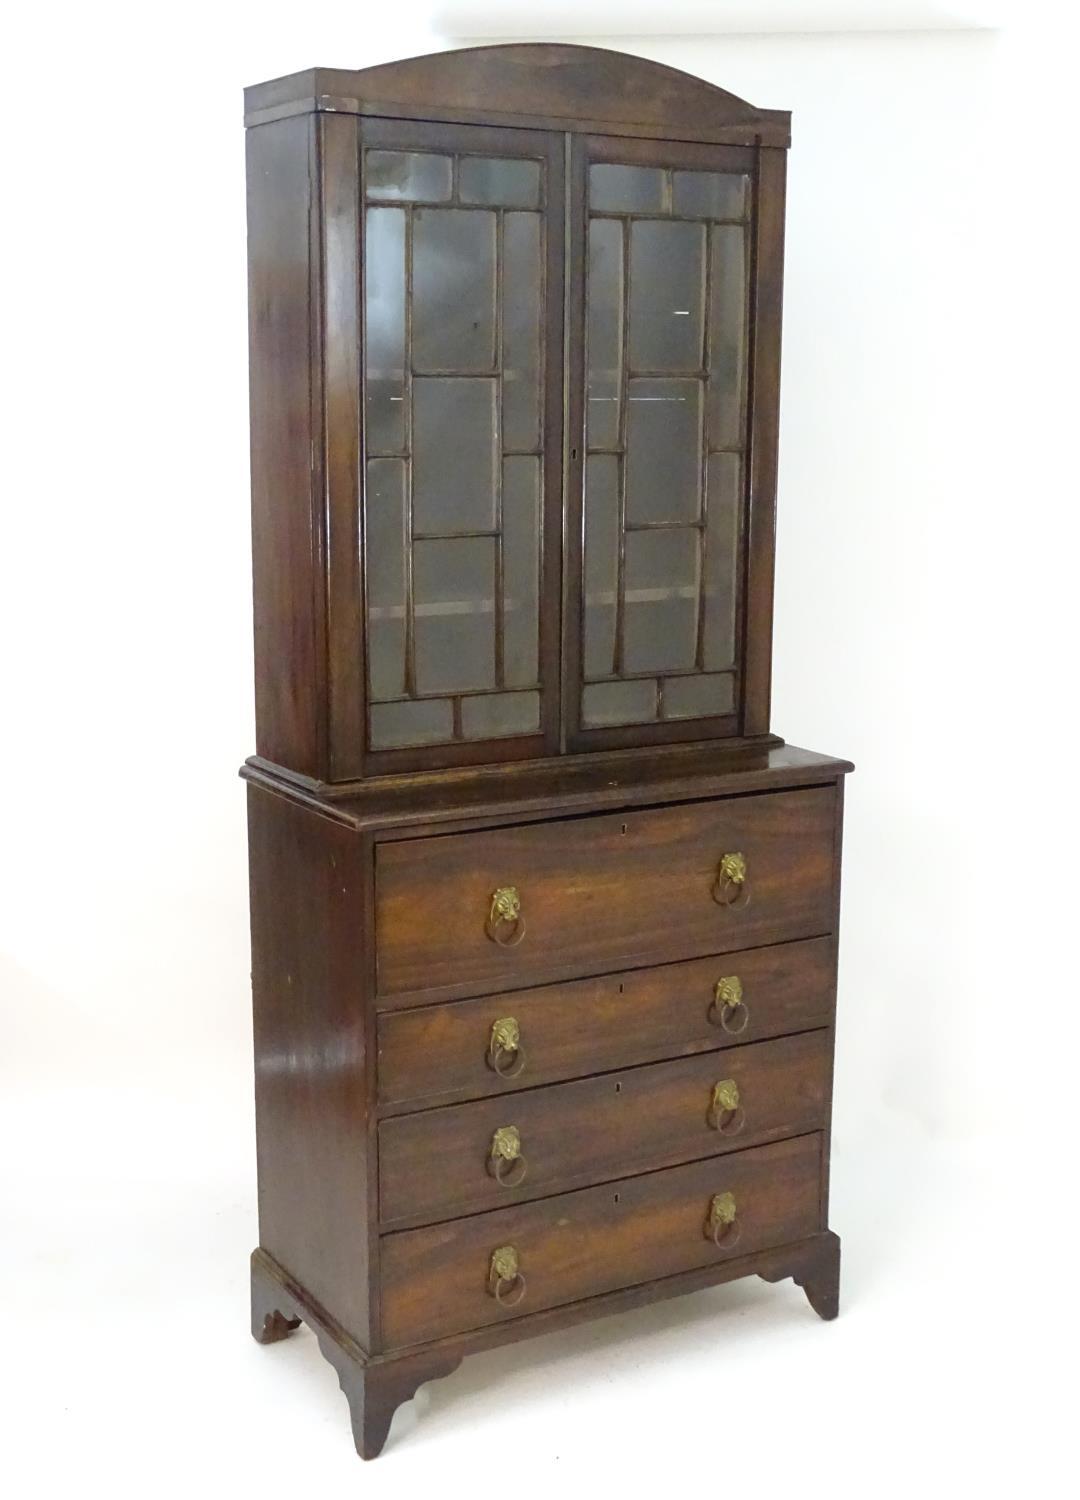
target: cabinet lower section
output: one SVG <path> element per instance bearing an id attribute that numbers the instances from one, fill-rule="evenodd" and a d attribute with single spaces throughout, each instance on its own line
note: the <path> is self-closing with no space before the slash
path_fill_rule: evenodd
<path id="1" fill-rule="evenodd" d="M 252 785 L 249 802 L 260 1245 L 253 1262 L 254 1333 L 272 1343 L 304 1321 L 313 1328 L 349 1399 L 358 1450 L 367 1458 L 381 1449 L 395 1407 L 471 1351 L 741 1276 L 795 1277 L 823 1318 L 836 1315 L 839 1243 L 827 1229 L 842 765 L 798 754 L 802 761 L 689 775 L 654 788 L 624 780 L 624 809 L 584 807 L 560 771 L 538 800 L 503 808 L 501 783 L 460 783 L 460 806 L 402 807 L 407 787 L 360 804 L 321 802 L 266 783 Z"/>

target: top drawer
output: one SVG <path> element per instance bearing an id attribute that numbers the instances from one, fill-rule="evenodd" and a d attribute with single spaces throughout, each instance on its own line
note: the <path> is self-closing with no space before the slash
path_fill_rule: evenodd
<path id="1" fill-rule="evenodd" d="M 714 953 L 826 933 L 832 929 L 835 794 L 833 788 L 814 788 L 380 844 L 376 857 L 377 988 L 381 997 L 458 995 L 522 986 L 538 981 Z"/>

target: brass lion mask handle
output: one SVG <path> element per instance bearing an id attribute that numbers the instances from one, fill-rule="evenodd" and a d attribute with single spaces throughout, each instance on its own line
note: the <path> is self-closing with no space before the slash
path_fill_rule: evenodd
<path id="1" fill-rule="evenodd" d="M 513 1307 L 520 1303 L 526 1292 L 526 1281 L 520 1270 L 518 1252 L 514 1246 L 506 1245 L 493 1250 L 490 1260 L 486 1290 L 504 1307 Z"/>
<path id="2" fill-rule="evenodd" d="M 707 1121 L 710 1127 L 725 1135 L 737 1135 L 745 1126 L 745 1114 L 741 1104 L 740 1093 L 736 1082 L 732 1078 L 716 1082 L 713 1088 L 710 1105 L 707 1115 Z"/>
<path id="3" fill-rule="evenodd" d="M 717 869 L 717 873 L 712 890 L 713 899 L 720 905 L 731 908 L 744 907 L 749 902 L 748 867 L 745 855 L 740 852 L 730 852 L 722 855 Z"/>
<path id="4" fill-rule="evenodd" d="M 719 1026 L 730 1035 L 738 1035 L 745 1031 L 749 1022 L 749 1011 L 745 1001 L 743 986 L 738 975 L 721 977 L 716 983 L 713 1000 L 708 1011 L 708 1018 L 711 1023 Z"/>
<path id="5" fill-rule="evenodd" d="M 527 1164 L 523 1155 L 520 1133 L 516 1126 L 508 1125 L 497 1129 L 493 1135 L 487 1161 L 487 1171 L 501 1186 L 512 1188 L 517 1186 L 524 1180 L 527 1170 Z"/>
<path id="6" fill-rule="evenodd" d="M 518 1021 L 513 1016 L 496 1019 L 492 1024 L 486 1056 L 487 1065 L 502 1078 L 509 1079 L 517 1077 L 525 1067 L 525 1055 Z"/>
<path id="7" fill-rule="evenodd" d="M 491 940 L 504 947 L 515 947 L 525 936 L 525 920 L 521 910 L 521 898 L 517 887 L 508 886 L 496 889 L 492 894 L 490 909 L 485 925 L 485 931 Z"/>
<path id="8" fill-rule="evenodd" d="M 704 1228 L 705 1238 L 711 1239 L 718 1248 L 730 1249 L 737 1243 L 740 1236 L 740 1227 L 737 1221 L 737 1207 L 734 1195 L 729 1190 L 712 1196 L 708 1208 Z"/>

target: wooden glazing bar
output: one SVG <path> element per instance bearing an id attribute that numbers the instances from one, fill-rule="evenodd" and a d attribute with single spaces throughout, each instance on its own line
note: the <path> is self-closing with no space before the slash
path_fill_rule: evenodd
<path id="1" fill-rule="evenodd" d="M 413 212 L 411 206 L 405 206 L 405 351 L 403 381 L 405 438 L 405 529 L 404 550 L 405 588 L 405 688 L 410 696 L 415 694 L 416 686 L 415 655 L 415 610 L 413 554 L 413 382 L 412 372 L 413 354 Z"/>
<path id="2" fill-rule="evenodd" d="M 614 657 L 614 669 L 616 676 L 621 676 L 624 662 L 626 496 L 628 383 L 627 364 L 627 351 L 629 346 L 630 270 L 630 223 L 623 226 L 621 242 L 622 275 L 620 305 L 620 350 L 618 431 L 619 444 L 618 475 L 618 539 L 617 582 Z"/>
<path id="3" fill-rule="evenodd" d="M 710 449 L 709 434 L 710 383 L 712 368 L 713 331 L 711 325 L 713 230 L 711 224 L 706 227 L 705 238 L 703 304 L 703 376 L 700 411 L 700 438 L 699 503 L 702 528 L 699 538 L 698 579 L 698 596 L 695 659 L 699 671 L 704 668 L 705 646 L 706 585 L 708 560 L 708 530 L 707 526 L 709 498 L 708 486 Z"/>
<path id="4" fill-rule="evenodd" d="M 495 610 L 494 625 L 494 665 L 496 688 L 501 689 L 505 684 L 504 639 L 505 599 L 504 595 L 503 486 L 504 455 L 503 451 L 505 370 L 504 365 L 504 301 L 505 297 L 504 232 L 504 209 L 495 210 L 495 308 L 494 325 L 496 385 L 496 432 L 494 436 L 495 468 L 495 501 L 496 505 L 494 577 Z M 456 724 L 460 723 L 460 704 L 455 704 Z"/>

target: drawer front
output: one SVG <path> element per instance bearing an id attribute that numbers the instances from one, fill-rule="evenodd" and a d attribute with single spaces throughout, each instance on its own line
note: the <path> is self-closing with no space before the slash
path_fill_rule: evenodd
<path id="1" fill-rule="evenodd" d="M 835 969 L 832 939 L 820 938 L 729 955 L 614 974 L 501 995 L 379 1015 L 379 1100 L 386 1106 L 481 1097 L 642 1063 L 761 1040 L 829 1024 L 832 1019 Z M 493 1027 L 503 1018 L 514 1022 L 520 1046 L 511 1052 L 492 1045 Z M 728 1000 L 717 999 L 717 985 L 723 980 Z"/>
<path id="2" fill-rule="evenodd" d="M 377 986 L 382 997 L 517 988 L 536 981 L 721 952 L 828 933 L 832 926 L 835 793 L 824 787 L 382 844 L 376 853 Z M 493 898 L 507 890 L 521 902 L 517 916 L 512 897 L 501 913 Z"/>
<path id="3" fill-rule="evenodd" d="M 381 1241 L 382 1325 L 386 1347 L 398 1348 L 444 1337 L 797 1240 L 820 1229 L 821 1135 L 809 1135 L 432 1227 L 388 1234 Z M 513 1253 L 492 1263 L 496 1250 Z"/>
<path id="4" fill-rule="evenodd" d="M 721 1053 L 712 1053 L 524 1092 L 510 1100 L 492 1099 L 383 1120 L 380 1129 L 380 1210 L 383 1224 L 404 1220 L 422 1223 L 535 1198 L 584 1183 L 630 1175 L 822 1128 L 827 1120 L 831 1072 L 832 1031 L 818 1031 Z"/>

